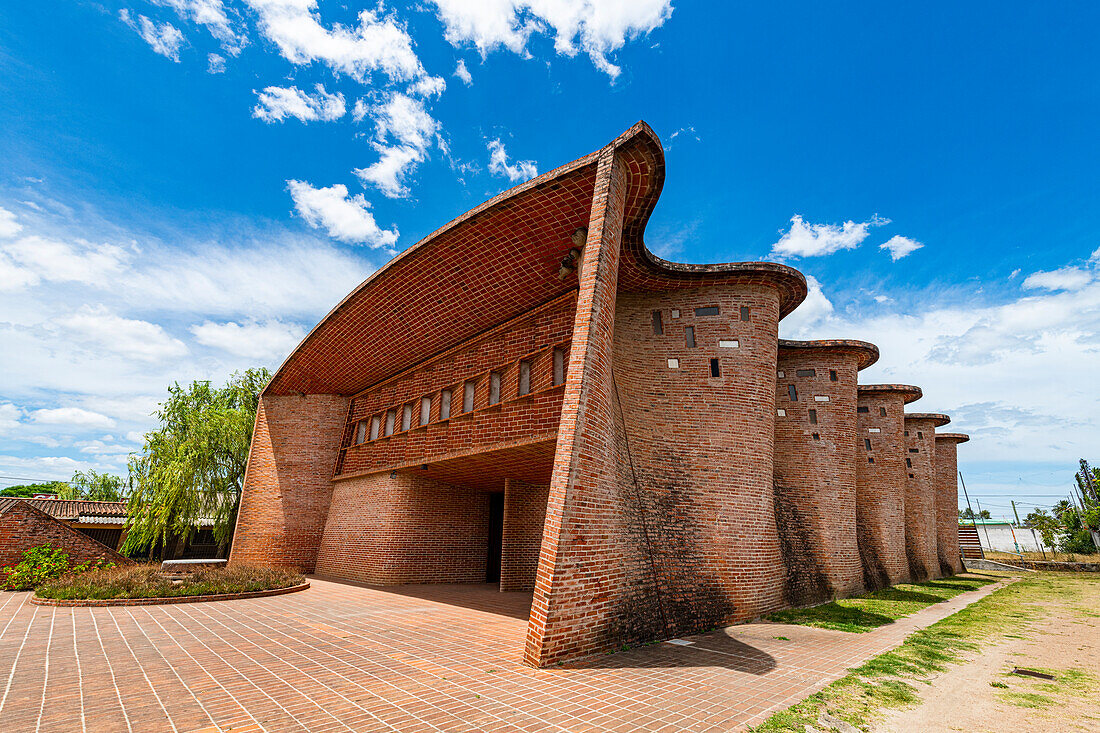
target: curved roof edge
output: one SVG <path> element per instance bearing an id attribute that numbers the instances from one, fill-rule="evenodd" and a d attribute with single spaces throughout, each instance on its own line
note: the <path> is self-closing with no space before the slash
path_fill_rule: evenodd
<path id="1" fill-rule="evenodd" d="M 951 422 L 950 416 L 940 413 L 906 413 L 903 417 L 907 420 L 932 420 L 935 427 L 940 427 Z"/>
<path id="2" fill-rule="evenodd" d="M 961 433 L 938 433 L 934 436 L 936 440 L 942 440 L 946 442 L 963 443 L 967 442 L 971 439 L 969 435 Z"/>
<path id="3" fill-rule="evenodd" d="M 797 340 L 779 339 L 779 348 L 797 350 L 827 350 L 854 351 L 859 359 L 857 370 L 865 369 L 879 360 L 879 350 L 877 346 L 865 341 L 850 339 L 804 340 Z"/>
<path id="4" fill-rule="evenodd" d="M 373 272 L 330 310 L 306 335 L 275 371 L 264 392 L 285 377 L 288 367 L 318 338 L 326 325 L 335 319 L 366 291 L 383 280 L 401 265 L 426 254 L 435 240 L 493 210 L 507 207 L 512 199 L 597 163 L 607 153 L 621 152 L 625 156 L 644 155 L 651 161 L 652 177 L 645 189 L 639 191 L 640 199 L 630 222 L 624 220 L 623 248 L 632 254 L 631 262 L 648 271 L 639 275 L 664 280 L 680 281 L 680 287 L 732 279 L 762 281 L 774 286 L 780 293 L 780 318 L 790 313 L 805 299 L 807 292 L 806 278 L 797 270 L 784 264 L 766 262 L 739 262 L 702 265 L 670 262 L 657 257 L 645 246 L 642 234 L 663 188 L 664 176 L 663 145 L 647 123 L 639 121 L 602 148 L 509 189 L 456 217 L 410 246 Z M 280 384 L 280 390 L 295 390 L 294 386 Z"/>
<path id="5" fill-rule="evenodd" d="M 903 394 L 905 405 L 919 399 L 924 395 L 921 388 L 913 385 L 893 384 L 877 384 L 873 385 L 858 385 L 857 392 L 869 394 L 897 392 Z"/>

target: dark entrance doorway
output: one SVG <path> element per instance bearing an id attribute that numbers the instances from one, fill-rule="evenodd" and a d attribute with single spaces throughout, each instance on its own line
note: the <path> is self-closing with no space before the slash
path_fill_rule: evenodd
<path id="1" fill-rule="evenodd" d="M 500 583 L 504 513 L 504 493 L 490 493 L 489 498 L 488 547 L 488 552 L 486 568 L 486 583 Z"/>

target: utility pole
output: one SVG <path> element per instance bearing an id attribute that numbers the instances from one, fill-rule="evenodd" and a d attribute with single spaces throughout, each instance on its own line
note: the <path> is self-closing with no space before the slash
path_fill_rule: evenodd
<path id="1" fill-rule="evenodd" d="M 991 550 L 994 549 L 988 535 L 988 529 L 983 516 L 983 529 L 985 529 L 986 537 L 986 541 L 990 546 Z M 980 516 L 983 512 L 983 511 L 980 505 L 980 501 L 976 498 L 975 502 L 976 502 L 979 512 Z"/>
<path id="2" fill-rule="evenodd" d="M 1012 507 L 1016 521 L 1017 526 L 1021 526 L 1021 524 L 1016 507 L 1014 500 L 1010 500 L 1012 505 Z"/>
<path id="3" fill-rule="evenodd" d="M 959 471 L 958 475 L 962 486 L 968 509 L 970 513 L 975 532 L 975 536 L 978 536 L 976 517 L 970 504 L 965 484 L 961 471 Z M 980 536 L 979 538 L 979 549 L 984 560 L 984 548 L 981 547 Z"/>

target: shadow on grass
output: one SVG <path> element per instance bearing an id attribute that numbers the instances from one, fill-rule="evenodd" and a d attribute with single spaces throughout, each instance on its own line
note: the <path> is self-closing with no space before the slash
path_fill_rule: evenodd
<path id="1" fill-rule="evenodd" d="M 857 607 L 843 606 L 834 601 L 823 605 L 807 608 L 793 609 L 776 612 L 767 616 L 767 620 L 782 623 L 814 626 L 821 628 L 860 633 L 892 623 L 897 619 L 890 616 L 861 609 Z"/>

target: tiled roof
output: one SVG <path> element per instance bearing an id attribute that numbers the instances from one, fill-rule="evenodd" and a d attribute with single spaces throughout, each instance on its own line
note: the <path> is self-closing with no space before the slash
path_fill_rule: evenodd
<path id="1" fill-rule="evenodd" d="M 75 520 L 82 516 L 126 518 L 128 502 L 116 502 L 54 499 L 23 499 L 15 497 L 0 497 L 0 513 L 5 512 L 18 501 L 24 501 L 36 508 L 58 519 L 69 520 Z"/>

